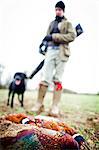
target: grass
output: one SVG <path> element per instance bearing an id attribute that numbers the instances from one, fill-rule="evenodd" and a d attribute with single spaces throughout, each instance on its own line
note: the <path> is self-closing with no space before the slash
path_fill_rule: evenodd
<path id="1" fill-rule="evenodd" d="M 97 95 L 85 95 L 71 94 L 67 94 L 63 93 L 62 96 L 61 101 L 59 105 L 61 112 L 62 110 L 61 120 L 65 121 L 68 124 L 75 128 L 78 132 L 84 136 L 86 140 L 90 150 L 98 150 L 99 148 L 99 96 Z M 14 107 L 12 110 L 11 108 L 6 106 L 7 100 L 8 90 L 0 90 L 0 116 L 5 115 L 11 113 L 26 113 L 28 109 L 29 110 L 30 110 L 36 101 L 37 97 L 37 91 L 26 91 L 24 101 L 24 109 L 20 107 L 19 103 L 17 99 L 17 96 L 15 96 Z M 45 107 L 47 110 L 51 107 L 52 101 L 52 93 L 48 92 L 45 98 L 44 103 Z M 42 115 L 46 115 L 47 114 L 43 112 Z"/>

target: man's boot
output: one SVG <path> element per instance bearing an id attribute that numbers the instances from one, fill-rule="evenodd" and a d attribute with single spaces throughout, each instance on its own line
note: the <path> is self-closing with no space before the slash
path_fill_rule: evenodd
<path id="1" fill-rule="evenodd" d="M 60 113 L 59 108 L 59 104 L 61 97 L 62 91 L 62 87 L 61 83 L 57 82 L 55 82 L 55 86 L 53 94 L 53 101 L 52 106 L 49 113 L 50 116 L 57 117 L 59 116 L 59 111 Z"/>
<path id="2" fill-rule="evenodd" d="M 44 107 L 43 103 L 44 99 L 48 86 L 46 85 L 40 84 L 40 87 L 39 88 L 37 101 L 35 105 L 32 109 L 31 111 L 36 112 L 38 114 L 44 111 Z"/>

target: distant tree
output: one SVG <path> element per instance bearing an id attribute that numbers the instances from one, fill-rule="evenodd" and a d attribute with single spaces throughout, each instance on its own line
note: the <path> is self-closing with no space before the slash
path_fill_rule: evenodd
<path id="1" fill-rule="evenodd" d="M 76 94 L 78 93 L 69 89 L 63 89 L 63 93 L 68 93 L 72 94 Z"/>
<path id="2" fill-rule="evenodd" d="M 99 92 L 97 92 L 98 97 L 99 96 Z"/>
<path id="3" fill-rule="evenodd" d="M 2 88 L 2 80 L 1 82 L 3 72 L 5 67 L 3 66 L 5 65 L 0 64 L 0 88 Z"/>
<path id="4" fill-rule="evenodd" d="M 12 78 L 10 74 L 9 74 L 6 79 L 5 82 L 4 87 L 7 88 L 8 88 L 10 83 L 11 83 Z"/>

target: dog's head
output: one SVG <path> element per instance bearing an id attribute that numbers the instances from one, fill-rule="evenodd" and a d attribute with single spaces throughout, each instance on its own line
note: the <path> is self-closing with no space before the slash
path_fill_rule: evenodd
<path id="1" fill-rule="evenodd" d="M 17 75 L 18 76 L 15 76 L 14 80 L 16 85 L 20 85 L 22 81 L 22 78 L 21 77 Z"/>
<path id="2" fill-rule="evenodd" d="M 16 74 L 15 72 L 14 78 L 15 84 L 18 85 L 19 85 L 25 81 L 26 78 L 27 80 L 27 77 L 25 73 L 17 72 Z"/>

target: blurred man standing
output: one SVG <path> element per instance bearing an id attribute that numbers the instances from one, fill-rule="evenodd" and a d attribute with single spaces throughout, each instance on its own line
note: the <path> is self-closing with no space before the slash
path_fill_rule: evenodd
<path id="1" fill-rule="evenodd" d="M 48 44 L 47 53 L 46 51 L 45 60 L 42 80 L 39 87 L 38 96 L 36 104 L 32 109 L 32 111 L 39 113 L 43 111 L 44 111 L 44 107 L 43 103 L 46 92 L 49 85 L 53 80 L 54 85 L 53 98 L 52 106 L 49 112 L 50 112 L 50 115 L 54 116 L 58 116 L 59 114 L 59 108 L 58 106 L 61 98 L 62 90 L 62 76 L 64 71 L 65 65 L 69 58 L 70 54 L 69 43 L 75 40 L 75 36 L 76 38 L 75 31 L 72 26 L 72 24 L 68 21 L 64 15 L 65 9 L 65 4 L 61 1 L 60 1 L 56 3 L 55 8 L 55 12 L 56 16 L 54 21 L 51 22 L 48 29 L 47 34 L 43 40 L 44 42 L 45 40 Z"/>

